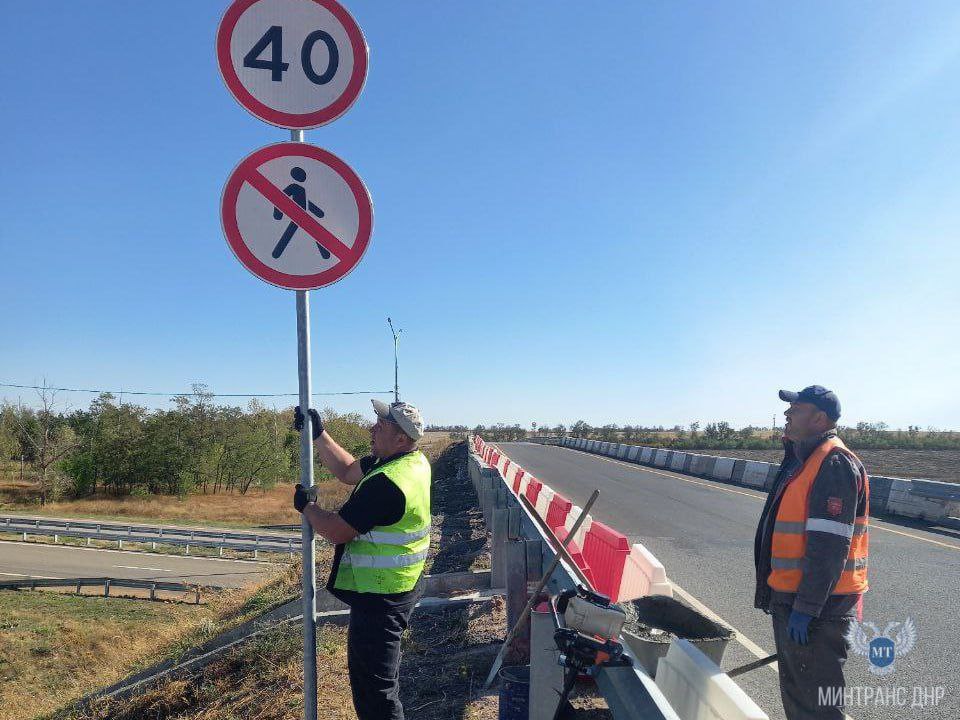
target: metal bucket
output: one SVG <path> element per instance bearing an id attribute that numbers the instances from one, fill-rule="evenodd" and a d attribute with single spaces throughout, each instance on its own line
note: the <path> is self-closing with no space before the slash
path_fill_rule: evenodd
<path id="1" fill-rule="evenodd" d="M 500 683 L 498 720 L 529 720 L 530 665 L 523 666 L 503 667 L 499 673 Z"/>

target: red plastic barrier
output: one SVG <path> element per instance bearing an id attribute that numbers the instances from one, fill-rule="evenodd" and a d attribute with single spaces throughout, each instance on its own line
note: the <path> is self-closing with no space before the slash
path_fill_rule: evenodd
<path id="1" fill-rule="evenodd" d="M 513 486 L 513 490 L 514 494 L 519 494 L 520 490 L 521 482 L 525 474 L 525 472 L 522 468 L 518 468 L 517 472 L 515 476 Z"/>
<path id="2" fill-rule="evenodd" d="M 511 465 L 511 460 L 507 459 L 506 458 L 503 470 L 503 477 L 506 478 L 509 469 Z"/>
<path id="3" fill-rule="evenodd" d="M 585 535 L 583 553 L 585 559 L 592 570 L 596 581 L 595 590 L 609 596 L 612 601 L 617 601 L 625 564 L 630 552 L 630 546 L 627 537 L 598 521 L 594 521 Z"/>
<path id="4" fill-rule="evenodd" d="M 597 589 L 596 580 L 593 572 L 578 544 L 573 539 L 565 546 L 568 552 L 589 582 L 591 589 Z M 568 531 L 563 525 L 555 529 L 556 535 L 561 542 L 567 537 Z"/>
<path id="5" fill-rule="evenodd" d="M 564 527 L 567 517 L 572 507 L 572 502 L 556 492 L 548 507 L 547 514 L 545 521 L 547 525 L 555 534 L 558 528 Z"/>
<path id="6" fill-rule="evenodd" d="M 542 487 L 542 483 L 531 476 L 525 491 L 525 494 L 530 503 L 535 506 L 539 494 Z"/>

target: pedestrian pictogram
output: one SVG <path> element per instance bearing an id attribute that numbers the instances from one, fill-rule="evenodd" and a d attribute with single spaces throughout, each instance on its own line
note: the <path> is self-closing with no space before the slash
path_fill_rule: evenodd
<path id="1" fill-rule="evenodd" d="M 241 162 L 228 179 L 221 202 L 221 218 L 228 243 L 238 259 L 251 272 L 267 282 L 284 288 L 302 290 L 319 288 L 337 281 L 353 269 L 363 256 L 372 232 L 372 205 L 365 186 L 353 170 L 332 153 L 311 145 L 290 142 L 271 145 L 256 151 Z"/>
<path id="2" fill-rule="evenodd" d="M 336 0 L 235 0 L 226 11 L 218 29 L 216 46 L 219 69 L 226 85 L 240 104 L 255 116 L 271 124 L 292 129 L 314 128 L 332 121 L 344 113 L 357 99 L 366 79 L 368 59 L 365 40 L 355 20 Z"/>

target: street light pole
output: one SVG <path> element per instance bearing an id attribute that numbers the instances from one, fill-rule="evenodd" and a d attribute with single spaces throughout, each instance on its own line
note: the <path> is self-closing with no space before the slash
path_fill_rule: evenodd
<path id="1" fill-rule="evenodd" d="M 399 403 L 398 376 L 398 348 L 399 336 L 402 332 L 402 330 L 395 330 L 391 318 L 388 316 L 387 321 L 392 333 L 394 342 L 395 372 L 394 401 Z"/>

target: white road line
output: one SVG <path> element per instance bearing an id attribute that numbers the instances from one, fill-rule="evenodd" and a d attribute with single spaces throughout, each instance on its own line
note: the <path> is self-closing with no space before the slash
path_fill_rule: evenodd
<path id="1" fill-rule="evenodd" d="M 174 572 L 174 570 L 164 568 L 144 567 L 134 566 L 118 565 L 114 565 L 115 568 L 132 569 L 153 571 L 168 572 Z"/>
<path id="2" fill-rule="evenodd" d="M 40 579 L 63 579 L 63 578 L 56 576 L 28 575 L 20 573 L 10 573 L 0 572 L 0 575 L 4 576 L 17 577 L 31 578 Z"/>

